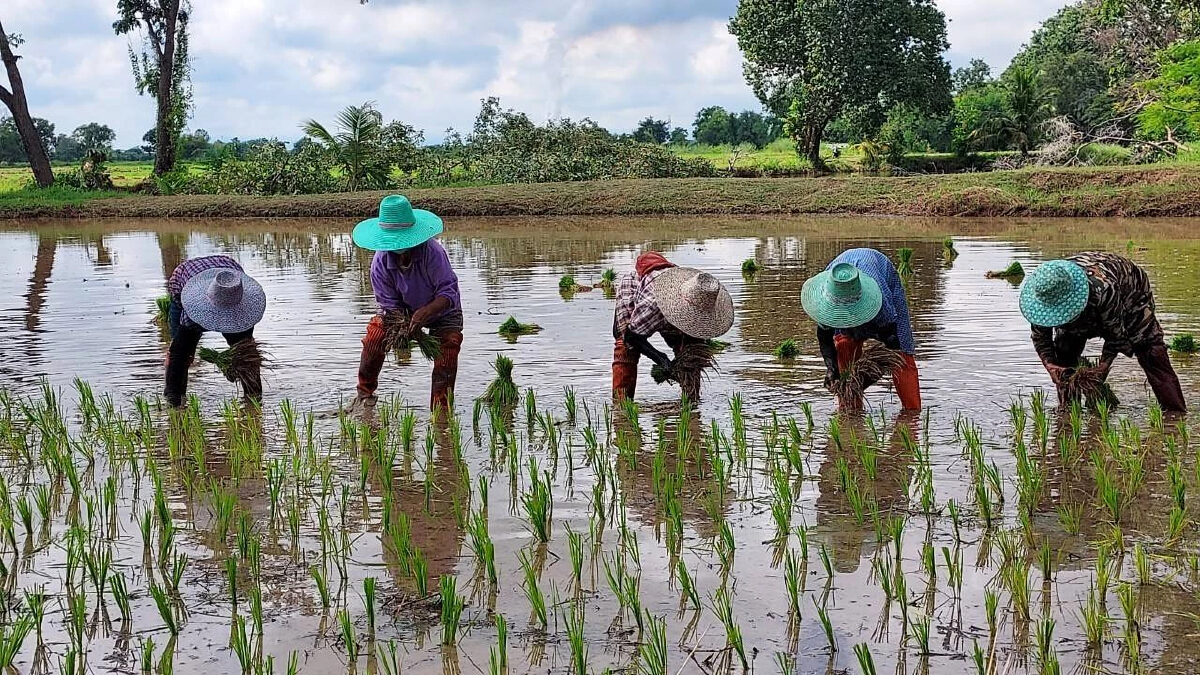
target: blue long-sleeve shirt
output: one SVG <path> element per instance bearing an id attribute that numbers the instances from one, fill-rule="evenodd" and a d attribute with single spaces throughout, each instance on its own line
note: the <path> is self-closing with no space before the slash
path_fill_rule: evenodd
<path id="1" fill-rule="evenodd" d="M 845 251 L 831 262 L 827 270 L 841 263 L 849 263 L 858 269 L 860 273 L 873 279 L 881 289 L 883 301 L 880 311 L 872 320 L 861 326 L 855 328 L 835 330 L 833 334 L 844 334 L 856 339 L 876 339 L 888 346 L 910 355 L 915 355 L 915 345 L 906 295 L 899 275 L 894 265 L 885 255 L 877 250 L 868 248 L 858 248 Z"/>

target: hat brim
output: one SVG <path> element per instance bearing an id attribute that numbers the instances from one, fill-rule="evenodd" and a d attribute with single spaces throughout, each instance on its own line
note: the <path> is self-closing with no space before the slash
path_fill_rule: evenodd
<path id="1" fill-rule="evenodd" d="M 1059 302 L 1047 303 L 1038 298 L 1030 282 L 1037 275 L 1037 270 L 1027 277 L 1020 291 L 1019 304 L 1021 312 L 1032 326 L 1052 328 L 1067 324 L 1079 317 L 1086 307 L 1090 296 L 1090 286 L 1086 272 L 1077 264 L 1071 263 L 1062 267 L 1068 270 L 1073 284 L 1072 292 Z"/>
<path id="2" fill-rule="evenodd" d="M 359 222 L 352 231 L 352 238 L 355 244 L 362 248 L 377 251 L 399 251 L 415 247 L 441 234 L 444 228 L 441 218 L 433 213 L 425 210 L 413 209 L 415 224 L 406 228 L 387 229 L 380 226 L 379 218 L 372 218 Z"/>
<path id="3" fill-rule="evenodd" d="M 881 310 L 883 303 L 882 292 L 877 282 L 871 277 L 860 272 L 861 293 L 858 301 L 851 303 L 834 303 L 825 292 L 832 272 L 826 270 L 807 280 L 801 290 L 801 303 L 805 312 L 819 325 L 836 329 L 846 329 L 861 326 L 873 320 Z"/>
<path id="4" fill-rule="evenodd" d="M 715 304 L 711 312 L 702 311 L 684 300 L 682 286 L 703 272 L 692 268 L 674 267 L 659 272 L 653 281 L 652 286 L 655 299 L 665 319 L 674 327 L 688 336 L 699 339 L 712 339 L 724 335 L 732 328 L 734 321 L 734 308 L 732 298 L 726 287 L 722 284 Z"/>
<path id="5" fill-rule="evenodd" d="M 185 285 L 180 294 L 180 302 L 184 313 L 194 322 L 206 330 L 224 333 L 241 333 L 249 330 L 260 322 L 265 312 L 266 300 L 265 293 L 261 285 L 246 273 L 230 268 L 211 268 L 196 274 Z M 242 278 L 243 295 L 240 303 L 233 307 L 216 307 L 207 294 L 208 288 L 218 273 L 230 271 L 240 274 Z"/>

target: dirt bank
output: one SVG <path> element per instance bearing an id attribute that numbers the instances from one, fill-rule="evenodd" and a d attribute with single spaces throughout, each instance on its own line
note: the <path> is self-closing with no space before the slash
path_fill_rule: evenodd
<path id="1" fill-rule="evenodd" d="M 924 216 L 1200 216 L 1200 164 L 1078 169 L 1043 169 L 970 174 L 899 177 L 842 176 L 817 178 L 745 179 L 738 178 L 633 180 L 416 189 L 404 191 L 420 206 L 448 216 L 629 215 L 646 214 L 735 214 L 838 213 Z M 223 195 L 153 196 L 132 195 L 78 200 L 73 203 L 38 199 L 27 191 L 21 199 L 7 200 L 0 194 L 0 218 L 61 217 L 339 217 L 356 218 L 371 215 L 384 192 L 371 192 L 268 197 Z"/>

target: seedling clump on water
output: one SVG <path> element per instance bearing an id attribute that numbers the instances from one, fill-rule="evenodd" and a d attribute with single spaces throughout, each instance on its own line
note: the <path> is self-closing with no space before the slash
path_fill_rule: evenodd
<path id="1" fill-rule="evenodd" d="M 1008 267 L 1003 270 L 993 271 L 988 271 L 985 276 L 990 279 L 1005 279 L 1014 281 L 1018 281 L 1024 278 L 1025 274 L 1023 267 L 1018 261 L 1013 261 Z"/>
<path id="2" fill-rule="evenodd" d="M 515 405 L 521 397 L 512 376 L 514 361 L 503 355 L 497 355 L 492 367 L 496 374 L 495 378 L 486 390 L 481 399 L 493 405 L 502 407 Z"/>
<path id="3" fill-rule="evenodd" d="M 898 273 L 902 276 L 908 276 L 913 274 L 914 270 L 912 264 L 912 257 L 915 250 L 905 247 L 897 249 L 898 261 L 896 267 Z"/>
<path id="4" fill-rule="evenodd" d="M 795 339 L 789 338 L 781 342 L 774 350 L 774 354 L 778 359 L 785 360 L 795 359 L 799 355 L 800 351 Z"/>
<path id="5" fill-rule="evenodd" d="M 744 260 L 741 266 L 741 270 L 743 275 L 750 277 L 756 274 L 761 269 L 755 259 L 750 258 L 745 260 Z"/>
<path id="6" fill-rule="evenodd" d="M 498 330 L 499 334 L 506 337 L 513 337 L 536 334 L 543 329 L 537 324 L 526 324 L 518 322 L 514 317 L 510 316 L 501 324 Z"/>
<path id="7" fill-rule="evenodd" d="M 1182 334 L 1174 337 L 1171 342 L 1170 347 L 1171 350 L 1182 354 L 1192 354 L 1200 351 L 1200 347 L 1197 343 L 1194 336 L 1190 334 Z"/>

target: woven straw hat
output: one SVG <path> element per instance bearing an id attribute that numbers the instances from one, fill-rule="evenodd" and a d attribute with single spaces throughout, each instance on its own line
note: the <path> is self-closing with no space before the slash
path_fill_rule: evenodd
<path id="1" fill-rule="evenodd" d="M 390 195 L 381 200 L 378 217 L 367 219 L 357 224 L 352 233 L 352 240 L 359 246 L 366 249 L 378 251 L 399 251 L 415 247 L 433 238 L 444 231 L 441 218 L 431 212 L 413 208 L 408 199 L 401 195 Z"/>
<path id="2" fill-rule="evenodd" d="M 688 336 L 699 339 L 712 339 L 728 333 L 734 322 L 734 310 L 731 295 L 721 282 L 712 275 L 693 268 L 674 267 L 659 272 L 652 282 L 653 292 L 660 310 L 670 324 Z"/>
<path id="3" fill-rule="evenodd" d="M 883 305 L 882 292 L 877 282 L 869 276 L 863 275 L 857 267 L 848 263 L 839 263 L 829 270 L 824 271 L 806 281 L 802 289 L 801 298 L 803 309 L 820 325 L 837 329 L 853 328 L 866 324 L 876 317 Z"/>
<path id="4" fill-rule="evenodd" d="M 1085 310 L 1090 294 L 1090 288 L 1086 272 L 1076 263 L 1066 260 L 1052 260 L 1042 264 L 1026 279 L 1021 289 L 1019 304 L 1022 313 L 1032 325 L 1042 327 L 1058 327 L 1073 321 Z"/>
<path id="5" fill-rule="evenodd" d="M 259 283 L 244 273 L 230 268 L 212 268 L 201 272 L 192 277 L 181 291 L 180 300 L 183 310 L 190 319 L 207 330 L 225 333 L 241 333 L 249 330 L 261 320 L 265 312 L 266 301 L 265 292 Z"/>

